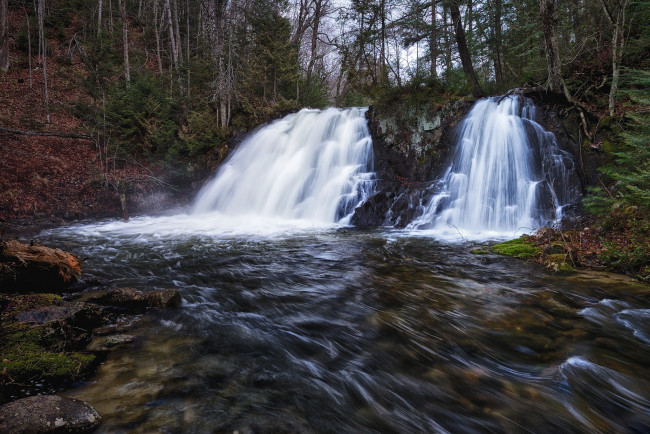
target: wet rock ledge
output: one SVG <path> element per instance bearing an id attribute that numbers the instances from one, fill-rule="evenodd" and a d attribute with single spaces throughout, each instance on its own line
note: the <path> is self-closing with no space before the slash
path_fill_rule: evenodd
<path id="1" fill-rule="evenodd" d="M 87 403 L 51 394 L 90 375 L 110 350 L 134 341 L 138 337 L 125 334 L 125 316 L 143 313 L 150 309 L 173 308 L 181 305 L 181 297 L 177 289 L 164 289 L 145 292 L 130 288 L 98 289 L 75 293 L 73 288 L 79 288 L 82 261 L 70 253 L 40 245 L 0 240 L 0 432 L 14 433 L 81 432 L 94 429 L 101 421 L 100 415 Z"/>

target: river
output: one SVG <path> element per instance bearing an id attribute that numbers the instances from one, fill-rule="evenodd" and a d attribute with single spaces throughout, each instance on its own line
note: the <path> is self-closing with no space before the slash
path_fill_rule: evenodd
<path id="1" fill-rule="evenodd" d="M 339 226 L 248 231 L 208 230 L 194 217 L 135 218 L 131 223 L 110 222 L 45 231 L 38 241 L 62 247 L 85 259 L 84 278 L 97 279 L 113 287 L 128 286 L 144 290 L 177 287 L 183 298 L 182 307 L 139 316 L 128 332 L 137 335 L 135 342 L 112 352 L 89 381 L 76 385 L 65 394 L 91 403 L 105 419 L 98 432 L 402 432 L 647 432 L 650 420 L 650 287 L 621 276 L 595 272 L 558 275 L 534 264 L 510 258 L 469 252 L 482 243 L 441 241 L 427 233 L 386 230 L 361 231 Z"/>

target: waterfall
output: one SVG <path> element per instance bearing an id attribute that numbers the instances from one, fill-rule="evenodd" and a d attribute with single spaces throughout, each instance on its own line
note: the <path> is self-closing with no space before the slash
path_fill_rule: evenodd
<path id="1" fill-rule="evenodd" d="M 422 210 L 422 214 L 410 224 L 409 228 L 444 230 L 469 234 L 508 234 L 528 232 L 561 218 L 563 207 L 579 198 L 580 192 L 575 186 L 577 177 L 571 155 L 559 149 L 554 135 L 544 130 L 535 120 L 535 108 L 531 100 L 514 96 L 479 99 L 461 124 L 456 148 L 451 163 L 438 183 L 439 191 Z"/>
<path id="2" fill-rule="evenodd" d="M 355 207 L 372 193 L 374 185 L 372 143 L 365 118 L 366 109 L 355 108 L 341 109 L 330 108 L 325 110 L 305 109 L 269 124 L 247 138 L 219 169 L 214 177 L 199 193 L 194 203 L 192 214 L 214 213 L 230 216 L 254 217 L 280 220 L 304 220 L 315 223 L 346 223 Z"/>

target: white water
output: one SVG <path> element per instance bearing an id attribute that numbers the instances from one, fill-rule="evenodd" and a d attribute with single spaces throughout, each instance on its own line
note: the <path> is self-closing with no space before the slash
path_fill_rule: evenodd
<path id="1" fill-rule="evenodd" d="M 289 223 L 299 226 L 307 226 L 346 223 L 355 207 L 373 191 L 374 183 L 372 145 L 365 118 L 365 109 L 352 108 L 343 110 L 331 108 L 322 111 L 305 109 L 269 124 L 247 138 L 219 169 L 213 179 L 201 191 L 195 200 L 191 214 L 209 220 L 237 219 L 240 224 L 246 222 L 256 225 L 271 221 Z"/>
<path id="2" fill-rule="evenodd" d="M 439 182 L 440 190 L 423 210 L 422 215 L 409 225 L 409 229 L 429 229 L 438 234 L 454 237 L 485 238 L 509 237 L 533 230 L 549 223 L 549 218 L 561 218 L 561 208 L 569 201 L 568 176 L 564 162 L 568 154 L 558 149 L 553 133 L 548 133 L 534 121 L 534 107 L 528 99 L 522 105 L 515 95 L 503 99 L 493 98 L 481 100 L 476 103 L 461 125 L 458 144 L 452 162 Z M 533 149 L 532 138 L 537 148 Z"/>

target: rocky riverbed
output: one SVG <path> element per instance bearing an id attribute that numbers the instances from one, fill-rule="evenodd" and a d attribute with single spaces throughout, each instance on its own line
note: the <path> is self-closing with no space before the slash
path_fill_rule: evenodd
<path id="1" fill-rule="evenodd" d="M 0 405 L 0 433 L 79 431 L 94 429 L 102 419 L 91 406 L 81 401 L 60 397 L 53 394 L 90 375 L 112 349 L 134 342 L 136 336 L 125 334 L 138 316 L 149 309 L 178 307 L 181 301 L 178 289 L 167 289 L 144 292 L 129 288 L 108 288 L 97 282 L 84 281 L 81 275 L 82 260 L 69 253 L 34 243 L 26 244 L 15 240 L 7 242 L 0 241 L 0 345 Z"/>

